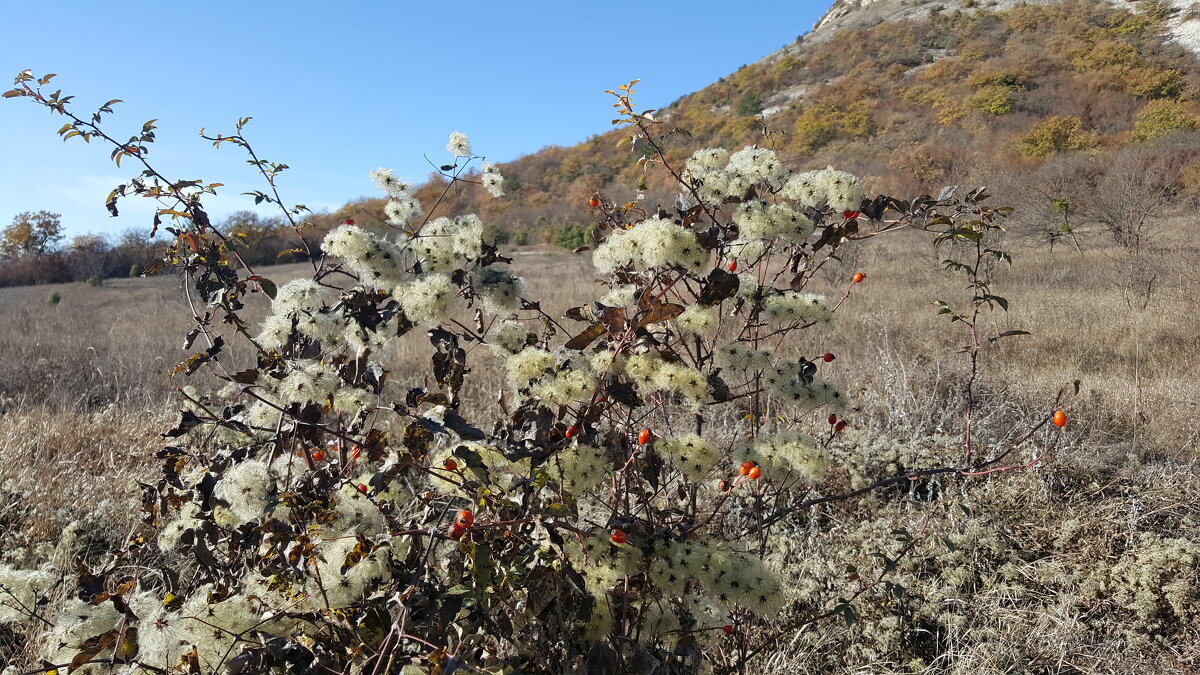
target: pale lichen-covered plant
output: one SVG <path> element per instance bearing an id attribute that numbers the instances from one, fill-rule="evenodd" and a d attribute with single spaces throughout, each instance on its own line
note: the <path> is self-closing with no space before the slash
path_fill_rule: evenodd
<path id="1" fill-rule="evenodd" d="M 312 262 L 311 275 L 277 286 L 239 260 L 236 244 L 209 221 L 201 202 L 221 184 L 170 180 L 146 160 L 154 124 L 124 142 L 99 127 L 113 100 L 87 120 L 69 111 L 70 97 L 41 92 L 49 79 L 25 72 L 6 96 L 25 96 L 69 119 L 59 134 L 111 142 L 114 159 L 138 162 L 141 172 L 108 196 L 109 210 L 130 194 L 156 199 L 173 238 L 162 263 L 183 275 L 196 325 L 186 342 L 201 348 L 172 371 L 179 380 L 206 371 L 228 384 L 220 395 L 187 394 L 179 425 L 165 433 L 161 477 L 143 483 L 144 532 L 101 570 L 83 571 L 75 597 L 54 613 L 36 606 L 51 577 L 6 580 L 0 611 L 47 618 L 45 666 L 160 672 L 444 672 L 573 671 L 743 672 L 786 631 L 834 614 L 853 620 L 852 600 L 882 582 L 894 559 L 814 616 L 790 607 L 788 588 L 763 559 L 770 529 L 816 505 L 940 474 L 963 476 L 989 472 L 1003 450 L 970 452 L 960 466 L 932 466 L 861 480 L 855 491 L 838 493 L 828 446 L 847 395 L 832 376 L 832 355 L 805 353 L 804 331 L 830 321 L 856 285 L 831 299 L 808 291 L 815 274 L 858 240 L 912 227 L 941 232 L 945 241 L 978 242 L 1002 215 L 979 190 L 964 198 L 866 199 L 859 178 L 834 169 L 794 173 L 770 148 L 700 149 L 680 167 L 665 161 L 659 122 L 631 106 L 632 83 L 615 92 L 620 119 L 648 169 L 668 171 L 678 183 L 678 202 L 668 210 L 595 198 L 599 234 L 589 252 L 604 290 L 596 301 L 553 317 L 534 299 L 472 214 L 431 218 L 408 184 L 384 168 L 370 175 L 389 200 L 378 229 L 345 223 L 316 244 L 305 239 L 304 207 L 285 207 L 275 187 L 282 166 L 259 159 L 241 133 L 204 137 L 244 147 L 270 187 L 254 198 L 280 205 Z M 481 346 L 501 356 L 507 376 L 502 417 L 485 420 L 464 417 L 464 386 Z M 402 340 L 429 340 L 434 349 L 426 386 L 399 392 L 388 386 L 387 346 Z M 475 156 L 465 135 L 452 135 L 446 191 L 474 182 L 501 198 L 501 173 Z M 973 360 L 981 344 L 975 325 L 982 306 L 994 301 L 968 264 L 976 299 L 961 318 L 971 326 Z M 273 311 L 258 327 L 240 317 L 247 294 L 269 294 Z M 227 345 L 237 338 L 253 347 L 253 367 L 227 368 Z M 176 556 L 170 565 L 148 565 L 155 547 Z"/>

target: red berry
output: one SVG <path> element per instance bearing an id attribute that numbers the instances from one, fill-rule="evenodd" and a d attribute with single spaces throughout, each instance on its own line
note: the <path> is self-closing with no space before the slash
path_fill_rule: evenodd
<path id="1" fill-rule="evenodd" d="M 726 492 L 730 490 L 730 486 L 729 481 L 724 479 L 720 479 L 717 483 L 718 490 L 722 492 Z"/>
<path id="2" fill-rule="evenodd" d="M 761 468 L 755 465 L 747 474 L 749 478 L 753 480 L 757 480 L 761 477 L 762 473 Z"/>
<path id="3" fill-rule="evenodd" d="M 858 272 L 853 275 L 852 280 L 853 283 L 858 283 L 862 282 L 865 278 L 865 274 L 861 272 Z"/>
<path id="4" fill-rule="evenodd" d="M 447 458 L 443 464 L 443 468 L 448 471 L 456 471 L 458 467 L 457 462 L 452 458 Z"/>
<path id="5" fill-rule="evenodd" d="M 642 429 L 638 435 L 637 440 L 638 444 L 642 445 L 646 445 L 651 441 L 652 435 L 651 431 L 648 429 Z"/>
<path id="6" fill-rule="evenodd" d="M 842 215 L 846 219 L 856 219 L 859 215 L 859 211 L 845 210 Z"/>
<path id="7" fill-rule="evenodd" d="M 461 538 L 466 529 L 457 523 L 453 523 L 449 528 L 447 532 L 447 536 L 452 539 L 457 540 Z"/>
<path id="8" fill-rule="evenodd" d="M 847 421 L 841 420 L 836 423 L 835 428 L 834 426 L 835 431 L 839 432 L 845 429 L 848 425 Z"/>
<path id="9" fill-rule="evenodd" d="M 594 196 L 589 199 L 588 203 L 591 207 L 595 208 L 599 206 L 600 202 L 597 197 Z"/>
<path id="10" fill-rule="evenodd" d="M 726 635 L 732 636 L 734 633 L 734 627 L 731 625 L 723 625 L 722 629 Z"/>
<path id="11" fill-rule="evenodd" d="M 325 456 L 324 452 L 318 450 L 311 453 L 312 460 L 315 462 L 319 462 L 324 460 Z"/>
<path id="12" fill-rule="evenodd" d="M 471 527 L 474 521 L 473 513 L 469 510 L 464 509 L 458 512 L 455 523 L 465 529 Z"/>
<path id="13" fill-rule="evenodd" d="M 756 465 L 753 461 L 747 460 L 740 465 L 739 469 L 740 475 L 748 475 L 752 469 L 754 469 Z"/>
<path id="14" fill-rule="evenodd" d="M 821 357 L 824 362 L 828 363 L 833 361 L 836 357 L 831 353 L 827 352 Z"/>
<path id="15" fill-rule="evenodd" d="M 1053 418 L 1053 422 L 1056 426 L 1060 427 L 1064 427 L 1067 422 L 1067 416 L 1063 411 L 1059 410 L 1054 412 Z"/>
<path id="16" fill-rule="evenodd" d="M 838 418 L 836 414 L 830 414 L 827 419 L 828 424 L 833 425 L 838 424 Z"/>
<path id="17" fill-rule="evenodd" d="M 366 494 L 367 493 L 369 488 L 366 484 L 359 484 L 358 486 L 358 490 L 362 493 Z"/>
<path id="18" fill-rule="evenodd" d="M 729 272 L 735 272 L 738 268 L 738 264 L 736 260 L 730 262 L 727 267 Z"/>
<path id="19" fill-rule="evenodd" d="M 360 456 L 361 452 L 360 446 L 354 445 L 351 450 L 351 458 L 356 459 Z"/>
<path id="20" fill-rule="evenodd" d="M 356 223 L 355 222 L 353 218 L 346 218 L 343 223 L 345 225 L 352 226 Z"/>
<path id="21" fill-rule="evenodd" d="M 571 425 L 566 429 L 565 434 L 566 438 L 569 439 L 573 438 L 578 435 L 579 431 L 578 427 L 575 425 Z"/>
<path id="22" fill-rule="evenodd" d="M 622 530 L 618 528 L 613 530 L 610 537 L 611 541 L 615 544 L 622 544 L 626 543 L 627 539 L 627 535 Z"/>

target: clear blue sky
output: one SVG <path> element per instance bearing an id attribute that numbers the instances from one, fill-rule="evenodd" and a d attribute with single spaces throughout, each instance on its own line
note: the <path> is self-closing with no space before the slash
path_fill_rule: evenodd
<path id="1" fill-rule="evenodd" d="M 224 182 L 226 186 L 208 208 L 217 219 L 253 203 L 239 193 L 260 187 L 237 147 L 213 148 L 196 134 L 202 129 L 231 132 L 238 116 L 254 117 L 245 131 L 261 156 L 293 167 L 282 176 L 283 199 L 321 210 L 374 192 L 366 173 L 383 165 L 412 180 L 422 180 L 430 171 L 421 154 L 442 163 L 450 131 L 467 132 L 476 152 L 500 163 L 549 145 L 570 145 L 610 128 L 610 98 L 602 91 L 639 77 L 638 107 L 660 107 L 774 51 L 808 31 L 833 0 L 749 3 L 661 0 L 646 3 L 518 2 L 407 3 L 403 2 L 35 2 L 0 0 L 0 25 L 6 26 L 0 53 L 0 87 L 23 69 L 58 73 L 53 86 L 75 96 L 77 114 L 89 112 L 110 98 L 123 99 L 106 123 L 113 136 L 128 138 L 149 118 L 159 119 L 151 159 L 166 176 Z M 131 162 L 118 169 L 108 160 L 109 148 L 74 140 L 64 143 L 54 134 L 65 121 L 22 98 L 0 100 L 0 227 L 24 210 L 61 212 L 67 233 L 115 232 L 148 225 L 151 206 L 129 198 L 119 218 L 108 218 L 102 202 L 111 188 L 137 174 Z"/>

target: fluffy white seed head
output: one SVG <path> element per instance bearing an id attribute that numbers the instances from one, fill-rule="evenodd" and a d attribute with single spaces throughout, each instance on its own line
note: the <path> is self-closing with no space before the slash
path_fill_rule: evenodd
<path id="1" fill-rule="evenodd" d="M 697 434 L 689 434 L 684 436 L 659 439 L 655 444 L 655 449 L 690 480 L 699 481 L 707 477 L 719 461 L 721 456 L 718 450 Z"/>
<path id="2" fill-rule="evenodd" d="M 31 618 L 29 610 L 38 607 L 37 600 L 55 584 L 55 575 L 47 570 L 23 570 L 0 567 L 0 600 L 0 624 L 9 623 L 21 623 Z"/>
<path id="3" fill-rule="evenodd" d="M 472 288 L 482 299 L 485 310 L 494 314 L 506 314 L 520 308 L 520 301 L 526 290 L 524 281 L 505 266 L 497 265 L 491 265 L 480 270 L 472 278 Z"/>
<path id="4" fill-rule="evenodd" d="M 490 195 L 495 198 L 502 198 L 505 194 L 503 188 L 504 178 L 496 167 L 493 164 L 487 163 L 482 164 L 482 173 L 480 177 L 481 184 Z"/>
<path id="5" fill-rule="evenodd" d="M 562 450 L 553 457 L 550 463 L 552 476 L 560 480 L 564 488 L 577 495 L 595 488 L 608 477 L 610 464 L 603 449 L 583 444 L 576 444 Z"/>
<path id="6" fill-rule="evenodd" d="M 718 326 L 718 307 L 706 307 L 699 305 L 690 305 L 682 313 L 672 320 L 678 330 L 684 333 L 705 337 L 710 337 L 715 334 Z"/>
<path id="7" fill-rule="evenodd" d="M 593 264 L 601 274 L 610 274 L 619 268 L 628 267 L 640 271 L 661 267 L 678 266 L 695 271 L 702 269 L 708 263 L 709 253 L 699 245 L 694 233 L 668 220 L 653 218 L 637 224 L 628 231 L 618 231 L 598 246 L 593 255 Z"/>
<path id="8" fill-rule="evenodd" d="M 380 168 L 370 172 L 370 178 L 380 190 L 390 197 L 395 198 L 403 198 L 409 196 L 412 187 L 410 183 L 401 179 L 393 172 L 389 169 L 384 168 Z"/>
<path id="9" fill-rule="evenodd" d="M 548 369 L 552 368 L 555 364 L 554 356 L 548 351 L 535 347 L 527 347 L 508 358 L 505 365 L 509 381 L 514 387 L 525 388 L 532 382 L 542 377 Z"/>
<path id="10" fill-rule="evenodd" d="M 419 201 L 414 197 L 405 195 L 400 197 L 391 199 L 384 207 L 384 212 L 389 224 L 401 228 L 411 221 L 423 215 L 423 209 Z"/>
<path id="11" fill-rule="evenodd" d="M 458 290 L 448 274 L 427 274 L 413 281 L 398 286 L 393 293 L 404 309 L 406 315 L 414 322 L 432 325 L 436 325 L 446 318 L 453 306 Z"/>
<path id="12" fill-rule="evenodd" d="M 265 462 L 257 460 L 246 460 L 227 469 L 214 490 L 214 496 L 224 501 L 237 524 L 247 523 L 262 517 L 270 507 L 270 499 L 275 489 L 274 481 Z"/>
<path id="13" fill-rule="evenodd" d="M 832 308 L 824 297 L 813 294 L 786 291 L 767 298 L 762 303 L 764 316 L 771 322 L 775 324 L 781 324 L 827 322 L 832 318 Z"/>
<path id="14" fill-rule="evenodd" d="M 447 150 L 456 157 L 469 157 L 471 154 L 471 148 L 469 138 L 464 134 L 456 131 L 451 133 L 447 146 Z"/>
<path id="15" fill-rule="evenodd" d="M 487 342 L 495 348 L 502 355 L 514 354 L 523 350 L 529 340 L 530 334 L 526 324 L 513 318 L 509 318 L 497 322 L 489 329 L 486 336 Z"/>
<path id="16" fill-rule="evenodd" d="M 279 287 L 275 298 L 272 303 L 272 309 L 276 315 L 294 315 L 304 312 L 311 312 L 315 311 L 323 306 L 322 297 L 325 291 L 318 283 L 310 279 L 300 278 L 288 282 Z"/>

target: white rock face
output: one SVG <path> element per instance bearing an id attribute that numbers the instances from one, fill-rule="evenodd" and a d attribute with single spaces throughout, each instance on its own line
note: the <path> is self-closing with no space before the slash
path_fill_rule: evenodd
<path id="1" fill-rule="evenodd" d="M 1168 22 L 1170 29 L 1168 37 L 1172 40 L 1177 42 L 1195 53 L 1200 54 L 1200 6 L 1193 0 L 1172 0 L 1172 5 L 1176 8 L 1177 12 Z"/>
<path id="2" fill-rule="evenodd" d="M 836 0 L 831 8 L 814 26 L 812 33 L 804 39 L 827 40 L 838 29 L 870 27 L 884 22 L 928 17 L 931 11 L 940 7 L 942 11 L 972 11 L 961 7 L 961 3 L 953 0 Z M 1054 4 L 1060 0 L 983 0 L 978 2 L 976 8 L 998 11 L 1021 5 L 1040 4 Z M 1095 0 L 1114 5 L 1132 6 L 1127 0 Z M 1178 6 L 1189 6 L 1193 0 L 1172 0 Z"/>
<path id="3" fill-rule="evenodd" d="M 840 29 L 866 28 L 885 22 L 928 17 L 932 10 L 939 7 L 944 11 L 965 10 L 957 0 L 836 0 L 831 7 L 814 26 L 812 31 L 804 37 L 804 41 L 820 43 L 832 38 L 833 34 Z M 1167 22 L 1168 30 L 1164 37 L 1177 43 L 1200 55 L 1200 3 L 1195 0 L 1169 0 L 1176 12 Z M 977 9 L 1002 10 L 1025 4 L 1053 4 L 1061 0 L 979 0 Z M 1131 0 L 1094 0 L 1127 9 L 1136 8 Z"/>

